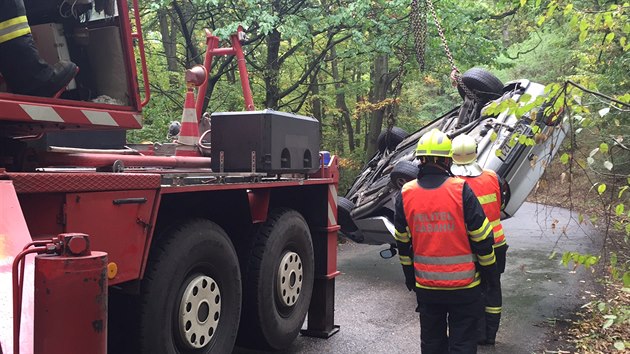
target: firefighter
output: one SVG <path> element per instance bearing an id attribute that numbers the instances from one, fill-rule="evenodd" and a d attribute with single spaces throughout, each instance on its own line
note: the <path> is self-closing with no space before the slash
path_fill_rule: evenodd
<path id="1" fill-rule="evenodd" d="M 482 169 L 477 162 L 477 143 L 473 137 L 466 135 L 459 135 L 453 139 L 453 163 L 451 170 L 454 174 L 466 180 L 469 185 L 478 198 L 493 228 L 494 238 L 494 249 L 497 265 L 496 278 L 493 282 L 496 286 L 489 287 L 487 282 L 482 283 L 482 289 L 485 308 L 485 317 L 480 323 L 479 345 L 494 345 L 500 322 L 502 303 L 502 296 L 500 278 L 505 269 L 506 259 L 506 254 L 508 247 L 500 220 L 501 212 L 504 206 L 509 189 L 507 185 L 494 171 Z"/>
<path id="2" fill-rule="evenodd" d="M 77 66 L 73 63 L 66 61 L 61 61 L 52 66 L 48 64 L 41 58 L 33 40 L 27 18 L 23 0 L 0 0 L 0 72 L 12 93 L 35 96 L 52 97 L 69 83 L 77 72 Z"/>
<path id="3" fill-rule="evenodd" d="M 395 202 L 395 235 L 407 287 L 410 291 L 415 289 L 421 328 L 421 350 L 423 354 L 464 353 L 477 353 L 477 323 L 483 315 L 480 286 L 481 279 L 492 279 L 496 270 L 492 228 L 477 198 L 464 180 L 452 176 L 449 171 L 452 162 L 451 140 L 443 133 L 435 129 L 421 136 L 417 145 L 416 156 L 421 162 L 418 178 L 405 184 Z"/>

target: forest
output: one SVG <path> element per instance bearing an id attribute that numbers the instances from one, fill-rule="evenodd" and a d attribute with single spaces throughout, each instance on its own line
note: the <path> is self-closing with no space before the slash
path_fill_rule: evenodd
<path id="1" fill-rule="evenodd" d="M 569 206 L 579 214 L 580 223 L 589 221 L 605 230 L 601 253 L 591 255 L 568 252 L 558 256 L 565 265 L 597 268 L 599 278 L 611 284 L 612 289 L 602 303 L 619 294 L 625 295 L 625 302 L 601 306 L 585 316 L 586 323 L 596 323 L 593 330 L 627 326 L 630 316 L 627 289 L 630 285 L 629 239 L 630 235 L 630 207 L 627 190 L 630 186 L 630 79 L 630 20 L 630 3 L 610 0 L 347 0 L 143 0 L 141 11 L 152 97 L 144 111 L 145 127 L 127 135 L 133 141 L 165 141 L 169 122 L 180 119 L 185 92 L 184 70 L 203 62 L 205 50 L 205 28 L 225 40 L 242 25 L 247 37 L 243 44 L 256 108 L 291 112 L 316 118 L 321 124 L 322 148 L 340 157 L 342 172 L 339 190 L 342 195 L 363 166 L 376 151 L 378 134 L 395 126 L 411 133 L 460 104 L 462 99 L 457 89 L 452 86 L 450 76 L 455 68 L 461 73 L 473 67 L 486 68 L 504 82 L 523 78 L 546 85 L 563 107 L 571 131 L 531 199 L 542 203 Z M 225 57 L 214 61 L 205 95 L 205 111 L 212 112 L 243 110 L 244 104 L 235 58 Z M 614 347 L 623 350 L 630 342 L 616 341 Z M 577 341 L 576 346 L 597 346 Z"/>

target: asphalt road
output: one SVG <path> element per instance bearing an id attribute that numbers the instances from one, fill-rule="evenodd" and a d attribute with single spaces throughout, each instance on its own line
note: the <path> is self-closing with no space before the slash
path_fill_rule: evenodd
<path id="1" fill-rule="evenodd" d="M 560 264 L 562 253 L 566 251 L 597 252 L 596 230 L 589 226 L 578 224 L 576 216 L 563 209 L 525 203 L 513 218 L 503 222 L 509 246 L 506 272 L 503 276 L 503 318 L 495 347 L 479 347 L 479 353 L 543 353 L 545 349 L 554 350 L 553 342 L 549 343 L 548 333 L 555 322 L 586 302 L 593 300 L 592 287 L 588 271 L 581 269 L 575 271 Z M 414 294 L 407 291 L 397 256 L 387 260 L 380 258 L 379 251 L 386 246 L 368 246 L 349 242 L 339 245 L 338 268 L 342 273 L 336 281 L 335 323 L 340 326 L 340 332 L 326 340 L 299 336 L 285 353 L 333 353 L 338 354 L 371 353 L 420 353 L 420 330 Z M 237 348 L 233 354 L 261 353 Z M 558 254 L 549 259 L 554 250 Z"/>

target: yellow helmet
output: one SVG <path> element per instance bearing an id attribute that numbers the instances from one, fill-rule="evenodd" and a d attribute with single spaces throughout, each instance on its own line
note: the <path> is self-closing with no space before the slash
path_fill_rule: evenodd
<path id="1" fill-rule="evenodd" d="M 444 133 L 436 129 L 434 129 L 427 133 L 426 133 L 419 139 L 415 153 L 416 157 L 423 156 L 452 157 L 452 144 L 450 138 Z"/>
<path id="2" fill-rule="evenodd" d="M 460 165 L 467 165 L 472 163 L 477 160 L 477 144 L 474 138 L 467 135 L 463 134 L 454 138 L 452 142 L 453 159 L 453 163 Z"/>

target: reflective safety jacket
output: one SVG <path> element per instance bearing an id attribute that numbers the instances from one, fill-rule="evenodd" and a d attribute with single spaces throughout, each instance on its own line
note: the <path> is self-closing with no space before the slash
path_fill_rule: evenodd
<path id="1" fill-rule="evenodd" d="M 23 2 L 23 0 L 2 0 L 0 3 L 0 43 L 3 43 L 15 38 L 31 33 L 31 31 L 27 20 L 26 13 Z"/>
<path id="2" fill-rule="evenodd" d="M 493 227 L 494 239 L 494 247 L 496 248 L 505 245 L 506 241 L 502 225 L 500 220 L 501 206 L 501 192 L 498 177 L 494 171 L 490 170 L 484 170 L 481 175 L 473 177 L 467 176 L 462 176 L 466 181 L 477 197 L 488 219 Z"/>
<path id="3" fill-rule="evenodd" d="M 468 233 L 464 219 L 464 209 L 462 197 L 465 182 L 457 178 L 448 178 L 438 188 L 428 189 L 422 187 L 414 180 L 404 185 L 402 189 L 402 202 L 412 244 L 414 273 L 417 287 L 428 289 L 462 289 L 476 286 L 481 282 L 475 266 L 476 259 L 471 249 Z M 490 224 L 486 221 L 481 230 L 476 230 L 479 234 L 471 235 L 471 239 L 492 237 Z M 494 254 L 490 253 L 483 262 L 494 263 Z"/>

